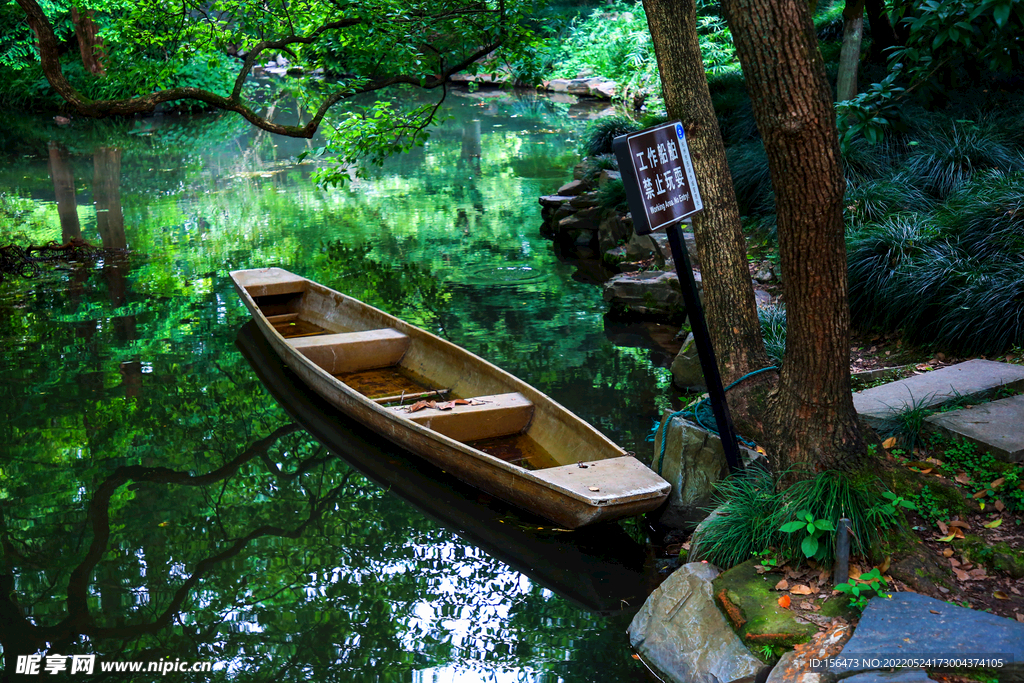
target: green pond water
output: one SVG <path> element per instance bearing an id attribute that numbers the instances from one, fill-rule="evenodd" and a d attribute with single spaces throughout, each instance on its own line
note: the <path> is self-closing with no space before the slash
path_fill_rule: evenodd
<path id="1" fill-rule="evenodd" d="M 638 522 L 567 534 L 489 499 L 344 421 L 301 389 L 244 325 L 248 319 L 227 278 L 229 270 L 278 265 L 344 291 L 469 349 L 532 383 L 628 449 L 647 454 L 652 419 L 668 402 L 663 353 L 611 341 L 639 338 L 631 329 L 606 330 L 600 288 L 573 280 L 574 266 L 559 262 L 540 235 L 537 196 L 551 193 L 568 178 L 583 124 L 568 107 L 535 96 L 455 93 L 429 143 L 338 189 L 317 190 L 296 155 L 319 144 L 265 136 L 230 114 L 87 122 L 61 128 L 49 120 L 11 116 L 0 135 L 0 242 L 39 243 L 79 236 L 89 243 L 128 249 L 74 262 L 43 263 L 32 280 L 9 276 L 0 286 L 0 594 L 0 638 L 8 678 L 20 655 L 67 655 L 96 655 L 94 677 L 110 662 L 212 662 L 212 672 L 169 674 L 167 680 L 343 681 L 646 681 L 642 666 L 632 658 L 624 630 L 649 585 Z M 58 670 L 50 679 L 89 680 L 89 674 Z M 119 673 L 115 680 L 157 680 L 160 675 Z"/>

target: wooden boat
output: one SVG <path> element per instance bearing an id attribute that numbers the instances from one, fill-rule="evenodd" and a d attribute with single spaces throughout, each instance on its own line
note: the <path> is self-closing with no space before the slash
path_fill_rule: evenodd
<path id="1" fill-rule="evenodd" d="M 657 508 L 669 494 L 669 484 L 578 417 L 536 389 L 469 352 L 357 300 L 279 268 L 232 271 L 232 281 L 256 323 L 277 354 L 313 390 L 360 423 L 485 492 L 569 528 L 639 514 Z"/>

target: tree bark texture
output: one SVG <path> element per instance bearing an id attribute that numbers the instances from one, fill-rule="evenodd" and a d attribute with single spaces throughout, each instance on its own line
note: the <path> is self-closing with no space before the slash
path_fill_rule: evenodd
<path id="1" fill-rule="evenodd" d="M 696 31 L 696 8 L 694 0 L 644 0 L 644 7 L 658 60 L 668 116 L 683 123 L 704 209 L 692 218 L 703 282 L 704 302 L 712 341 L 723 381 L 728 384 L 748 372 L 771 365 L 763 346 L 737 202 L 718 123 L 713 107 Z"/>
<path id="2" fill-rule="evenodd" d="M 99 76 L 105 76 L 105 70 L 101 59 L 103 47 L 103 41 L 98 36 L 98 26 L 93 20 L 93 13 L 91 9 L 80 12 L 77 8 L 71 7 L 71 15 L 83 64 L 90 73 Z"/>
<path id="3" fill-rule="evenodd" d="M 729 23 L 766 151 L 776 200 L 779 245 L 787 313 L 787 347 L 778 385 L 768 396 L 768 414 L 772 422 L 768 442 L 776 471 L 842 469 L 856 466 L 865 450 L 852 400 L 849 367 L 849 317 L 842 201 L 846 183 L 842 174 L 832 98 L 807 5 L 801 0 L 723 0 L 722 6 Z"/>
<path id="4" fill-rule="evenodd" d="M 844 32 L 840 55 L 836 94 L 836 102 L 853 99 L 858 94 L 858 72 L 863 33 L 864 0 L 847 0 L 844 9 Z"/>

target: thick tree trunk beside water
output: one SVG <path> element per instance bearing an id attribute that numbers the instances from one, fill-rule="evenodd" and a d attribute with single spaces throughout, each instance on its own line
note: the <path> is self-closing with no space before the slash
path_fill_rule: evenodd
<path id="1" fill-rule="evenodd" d="M 681 121 L 684 127 L 704 208 L 692 218 L 700 261 L 705 305 L 711 337 L 724 383 L 729 383 L 746 373 L 771 365 L 763 347 L 737 203 L 718 122 L 714 112 L 696 30 L 696 8 L 694 0 L 643 0 L 658 61 L 668 115 Z M 730 404 L 736 398 L 730 391 Z"/>
<path id="2" fill-rule="evenodd" d="M 780 256 L 787 309 L 787 348 L 778 386 L 768 397 L 766 409 L 772 422 L 768 437 L 776 468 L 845 469 L 855 466 L 865 453 L 852 398 L 849 365 L 849 317 L 842 201 L 846 183 L 842 174 L 832 98 L 807 5 L 800 0 L 723 0 L 722 5 L 731 28 L 765 147 L 776 200 Z"/>

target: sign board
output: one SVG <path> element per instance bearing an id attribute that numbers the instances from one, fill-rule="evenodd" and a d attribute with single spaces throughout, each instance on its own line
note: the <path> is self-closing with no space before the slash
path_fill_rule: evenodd
<path id="1" fill-rule="evenodd" d="M 636 233 L 641 235 L 650 233 L 700 211 L 703 207 L 696 181 L 682 124 L 676 121 L 613 139 L 613 146 L 626 191 Z"/>

